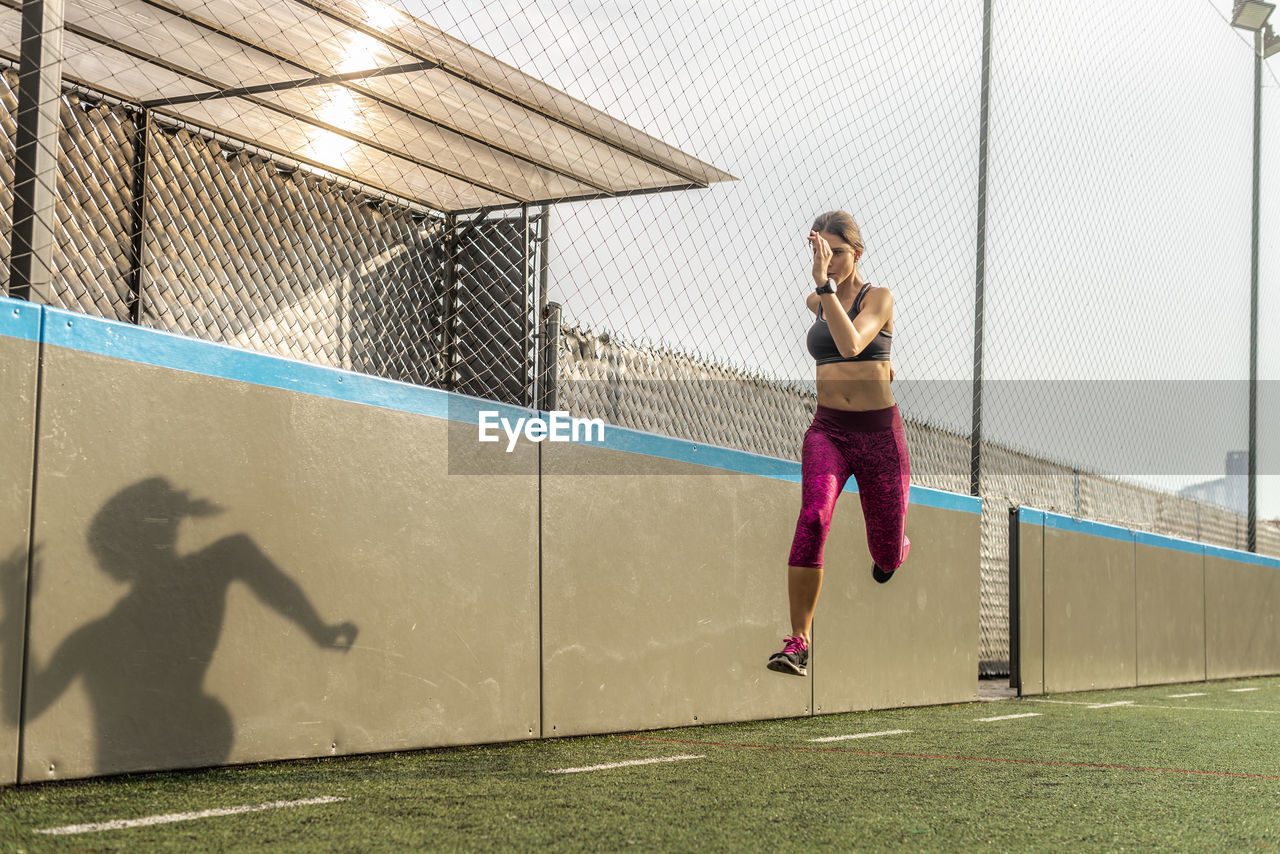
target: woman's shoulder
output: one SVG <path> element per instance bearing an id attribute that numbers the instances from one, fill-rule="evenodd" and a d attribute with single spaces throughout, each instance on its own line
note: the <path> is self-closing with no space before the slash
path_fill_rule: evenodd
<path id="1" fill-rule="evenodd" d="M 868 283 L 862 295 L 864 305 L 871 300 L 893 302 L 893 294 L 888 286 Z"/>

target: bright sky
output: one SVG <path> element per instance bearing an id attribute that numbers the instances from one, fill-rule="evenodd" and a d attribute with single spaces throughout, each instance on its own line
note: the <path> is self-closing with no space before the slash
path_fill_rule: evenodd
<path id="1" fill-rule="evenodd" d="M 814 370 L 803 345 L 809 256 L 803 238 L 815 213 L 837 207 L 855 213 L 867 243 L 865 278 L 894 289 L 899 401 L 909 415 L 967 430 L 972 369 L 978 168 L 981 2 L 940 0 L 921 18 L 918 7 L 890 0 L 785 5 L 764 0 L 528 3 L 505 0 L 401 0 L 412 14 L 541 79 L 740 178 L 699 191 L 555 207 L 550 297 L 564 304 L 566 322 L 673 346 L 782 378 L 808 380 Z M 1085 0 L 1064 4 L 996 3 L 993 28 L 986 298 L 987 437 L 1172 486 L 1221 474 L 1226 451 L 1246 448 L 1253 60 L 1249 35 L 1229 27 L 1230 0 L 1170 0 L 1157 6 Z M 1261 516 L 1280 517 L 1280 433 L 1280 341 L 1270 330 L 1280 319 L 1280 227 L 1280 56 L 1263 75 L 1262 428 L 1260 499 Z"/>

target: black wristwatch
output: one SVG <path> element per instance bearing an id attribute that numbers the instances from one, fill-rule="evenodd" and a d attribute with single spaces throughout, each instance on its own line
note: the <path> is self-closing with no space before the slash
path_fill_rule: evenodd
<path id="1" fill-rule="evenodd" d="M 816 293 L 820 295 L 827 294 L 832 294 L 836 293 L 835 281 L 829 277 L 822 285 L 816 288 Z"/>

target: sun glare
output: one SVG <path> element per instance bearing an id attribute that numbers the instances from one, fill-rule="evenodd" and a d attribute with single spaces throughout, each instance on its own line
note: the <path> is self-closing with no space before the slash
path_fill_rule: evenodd
<path id="1" fill-rule="evenodd" d="M 369 24 L 378 30 L 385 31 L 392 29 L 397 23 L 401 17 L 399 10 L 388 4 L 374 0 L 367 0 L 363 4 L 366 19 Z"/>
<path id="2" fill-rule="evenodd" d="M 358 144 L 354 141 L 331 131 L 318 128 L 308 134 L 308 140 L 302 151 L 303 156 L 319 164 L 336 169 L 348 169 L 348 157 Z"/>
<path id="3" fill-rule="evenodd" d="M 339 62 L 339 71 L 345 73 L 379 68 L 388 64 L 391 58 L 386 47 L 375 39 L 364 33 L 356 31 L 348 31 L 341 36 L 341 58 Z"/>

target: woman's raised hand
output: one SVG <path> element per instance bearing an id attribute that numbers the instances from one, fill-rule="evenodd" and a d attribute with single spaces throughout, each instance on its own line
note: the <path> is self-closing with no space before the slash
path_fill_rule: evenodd
<path id="1" fill-rule="evenodd" d="M 812 274 L 816 285 L 820 286 L 825 283 L 828 277 L 828 267 L 833 255 L 830 245 L 817 231 L 811 231 L 807 239 L 813 250 L 813 259 Z"/>

